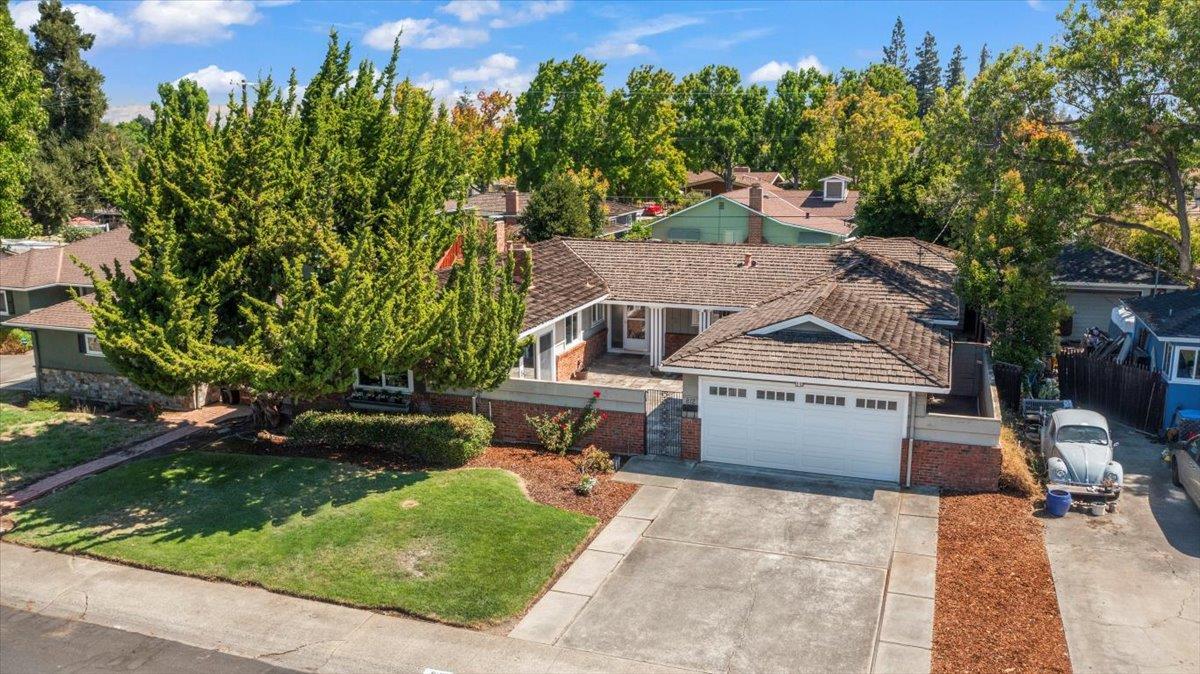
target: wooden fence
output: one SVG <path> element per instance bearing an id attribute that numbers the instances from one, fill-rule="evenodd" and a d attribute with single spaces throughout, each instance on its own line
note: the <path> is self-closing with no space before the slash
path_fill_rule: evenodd
<path id="1" fill-rule="evenodd" d="M 1023 369 L 1020 365 L 1002 362 L 995 362 L 993 368 L 995 383 L 1000 400 L 1002 406 L 1012 411 L 1019 411 L 1020 407 Z"/>
<path id="2" fill-rule="evenodd" d="M 1101 412 L 1111 419 L 1116 419 L 1147 432 L 1158 433 L 1164 409 L 1166 385 L 1160 374 L 1137 366 L 1118 364 L 1110 360 L 1091 357 L 1080 352 L 1062 352 L 1058 356 L 1060 390 L 1063 398 L 1073 400 L 1076 406 Z"/>

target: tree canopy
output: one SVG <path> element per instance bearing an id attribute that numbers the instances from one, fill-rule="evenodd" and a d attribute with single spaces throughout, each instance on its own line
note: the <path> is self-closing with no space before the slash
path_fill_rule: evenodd
<path id="1" fill-rule="evenodd" d="M 0 8 L 0 63 L 5 64 L 0 70 L 0 237 L 22 237 L 31 234 L 30 222 L 23 211 L 20 202 L 33 173 L 31 164 L 38 150 L 38 135 L 46 126 L 48 117 L 42 106 L 43 93 L 41 75 L 35 67 L 33 56 L 24 33 L 16 28 L 7 7 Z"/>
<path id="2" fill-rule="evenodd" d="M 679 87 L 680 133 L 679 143 L 685 154 L 687 167 L 692 171 L 713 170 L 723 177 L 727 190 L 733 186 L 733 166 L 754 163 L 763 149 L 761 132 L 767 101 L 767 89 L 757 85 L 744 86 L 737 68 L 721 65 L 710 65 L 684 77 Z"/>

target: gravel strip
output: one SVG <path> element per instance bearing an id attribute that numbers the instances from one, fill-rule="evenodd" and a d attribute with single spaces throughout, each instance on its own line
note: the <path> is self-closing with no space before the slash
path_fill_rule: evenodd
<path id="1" fill-rule="evenodd" d="M 942 494 L 940 509 L 932 666 L 934 673 L 967 672 L 1071 672 L 1066 641 L 1045 546 L 1042 522 L 1034 517 L 1031 499 L 1005 494 Z"/>

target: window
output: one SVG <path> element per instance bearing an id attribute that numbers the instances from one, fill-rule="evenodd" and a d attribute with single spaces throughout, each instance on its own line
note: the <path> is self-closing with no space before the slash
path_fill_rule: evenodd
<path id="1" fill-rule="evenodd" d="M 579 314 L 569 314 L 564 320 L 564 336 L 566 344 L 571 344 L 575 342 L 579 339 L 580 332 L 579 319 Z"/>
<path id="2" fill-rule="evenodd" d="M 92 333 L 86 333 L 83 335 L 84 351 L 86 355 L 95 356 L 102 356 L 104 355 L 99 341 L 97 336 Z"/>
<path id="3" fill-rule="evenodd" d="M 820 405 L 841 406 L 845 406 L 845 398 L 838 396 L 815 394 L 806 394 L 805 399 L 805 403 Z"/>
<path id="4" fill-rule="evenodd" d="M 1200 380 L 1200 372 L 1197 361 L 1200 360 L 1200 349 L 1194 348 L 1178 348 L 1175 359 L 1174 379 L 1179 380 Z"/>
<path id="5" fill-rule="evenodd" d="M 1104 446 L 1108 446 L 1108 437 L 1106 431 L 1102 428 L 1091 426 L 1067 425 L 1058 429 L 1055 437 L 1057 442 L 1066 443 L 1071 443 L 1092 444 Z"/>
<path id="6" fill-rule="evenodd" d="M 782 402 L 795 402 L 795 392 L 790 392 L 759 389 L 756 393 L 756 398 L 760 400 L 764 400 Z"/>
<path id="7" fill-rule="evenodd" d="M 9 298 L 10 294 L 9 291 L 0 291 L 0 316 L 6 316 L 10 315 L 11 309 L 10 310 Z"/>
<path id="8" fill-rule="evenodd" d="M 711 316 L 711 322 L 714 322 L 720 319 L 736 313 L 736 311 L 730 310 L 713 310 Z"/>
<path id="9" fill-rule="evenodd" d="M 396 373 L 382 373 L 373 375 L 357 370 L 355 388 L 398 390 L 411 393 L 413 386 L 412 375 L 411 371 Z"/>
<path id="10" fill-rule="evenodd" d="M 741 388 L 720 386 L 709 386 L 709 394 L 716 396 L 726 397 L 747 398 L 747 392 L 745 388 Z"/>
<path id="11" fill-rule="evenodd" d="M 700 310 L 691 309 L 689 313 L 690 325 L 697 328 L 700 324 Z"/>
<path id="12" fill-rule="evenodd" d="M 829 201 L 839 201 L 845 199 L 845 182 L 838 180 L 829 180 L 824 182 L 824 200 Z"/>
<path id="13" fill-rule="evenodd" d="M 889 400 L 857 398 L 855 407 L 865 409 L 873 409 L 891 411 L 897 410 L 897 402 Z"/>
<path id="14" fill-rule="evenodd" d="M 589 307 L 590 315 L 590 324 L 593 325 L 599 324 L 605 320 L 605 305 L 601 304 L 596 304 Z"/>
<path id="15" fill-rule="evenodd" d="M 521 379 L 531 379 L 535 378 L 535 364 L 534 341 L 530 340 L 523 348 L 521 353 L 516 363 L 510 372 L 510 377 Z"/>
<path id="16" fill-rule="evenodd" d="M 699 241 L 701 237 L 701 233 L 699 228 L 680 227 L 670 227 L 667 233 L 667 239 L 675 241 Z"/>

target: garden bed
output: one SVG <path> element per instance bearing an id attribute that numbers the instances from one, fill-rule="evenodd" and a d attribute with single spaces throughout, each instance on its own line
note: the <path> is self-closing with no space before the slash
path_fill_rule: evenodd
<path id="1" fill-rule="evenodd" d="M 1032 499 L 1005 493 L 941 495 L 932 666 L 932 672 L 1071 672 L 1071 667 L 1051 570 L 1045 550 L 1043 524 L 1035 517 Z"/>
<path id="2" fill-rule="evenodd" d="M 527 493 L 534 501 L 559 508 L 593 516 L 604 522 L 611 520 L 637 489 L 637 485 L 613 481 L 611 475 L 599 475 L 597 485 L 590 496 L 581 496 L 575 493 L 574 486 L 579 480 L 580 475 L 572 455 L 563 456 L 532 447 L 508 446 L 491 446 L 482 455 L 468 462 L 468 467 L 488 467 L 509 470 L 522 478 Z"/>

